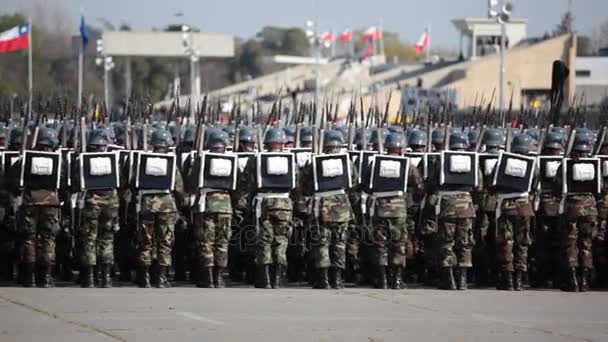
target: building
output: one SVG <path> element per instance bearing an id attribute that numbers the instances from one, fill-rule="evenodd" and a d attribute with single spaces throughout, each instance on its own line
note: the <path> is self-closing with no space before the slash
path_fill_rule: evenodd
<path id="1" fill-rule="evenodd" d="M 588 104 L 597 104 L 602 102 L 608 94 L 608 56 L 596 56 L 592 57 L 577 57 L 576 62 L 575 76 L 576 78 L 576 92 L 582 97 L 584 93 L 584 101 Z"/>

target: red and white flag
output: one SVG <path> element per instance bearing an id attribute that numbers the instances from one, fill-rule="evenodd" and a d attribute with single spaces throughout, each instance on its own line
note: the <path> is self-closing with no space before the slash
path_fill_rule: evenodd
<path id="1" fill-rule="evenodd" d="M 382 31 L 375 27 L 370 27 L 364 32 L 362 37 L 363 41 L 378 40 L 382 39 Z"/>
<path id="2" fill-rule="evenodd" d="M 332 32 L 326 32 L 320 35 L 320 40 L 324 42 L 330 42 L 330 43 L 334 41 L 334 36 Z"/>
<path id="3" fill-rule="evenodd" d="M 29 24 L 22 24 L 0 33 L 0 53 L 9 52 L 25 49 L 29 47 L 30 39 L 30 31 Z"/>
<path id="4" fill-rule="evenodd" d="M 418 54 L 422 54 L 424 50 L 428 48 L 430 45 L 430 36 L 427 30 L 421 36 L 418 41 L 416 45 L 416 53 Z"/>
<path id="5" fill-rule="evenodd" d="M 352 41 L 352 36 L 353 38 L 352 32 L 349 30 L 351 29 L 348 29 L 346 30 L 340 34 L 339 39 L 340 37 L 340 41 L 344 42 L 348 42 Z"/>

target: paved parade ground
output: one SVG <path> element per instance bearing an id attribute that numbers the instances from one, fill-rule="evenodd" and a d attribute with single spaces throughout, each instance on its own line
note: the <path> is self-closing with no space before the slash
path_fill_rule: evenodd
<path id="1" fill-rule="evenodd" d="M 415 338 L 415 342 L 434 341 L 554 341 L 608 341 L 608 292 L 592 292 L 579 294 L 554 291 L 499 292 L 494 290 L 470 290 L 465 292 L 418 289 L 400 291 L 353 288 L 326 291 L 297 288 L 266 290 L 247 288 L 205 289 L 178 287 L 164 290 L 127 287 L 108 289 L 83 289 L 75 287 L 61 287 L 49 289 L 2 287 L 0 291 L 0 342 L 28 341 L 62 342 L 141 341 L 152 342 L 217 341 L 407 341 Z"/>

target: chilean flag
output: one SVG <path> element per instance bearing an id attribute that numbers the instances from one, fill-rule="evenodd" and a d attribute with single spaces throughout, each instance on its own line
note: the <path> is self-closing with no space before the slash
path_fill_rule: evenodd
<path id="1" fill-rule="evenodd" d="M 417 44 L 416 45 L 416 53 L 421 55 L 423 51 L 430 46 L 430 36 L 427 30 L 421 36 Z"/>
<path id="2" fill-rule="evenodd" d="M 352 41 L 352 36 L 353 38 L 352 32 L 348 29 L 341 33 L 340 36 L 340 41 L 344 42 L 348 42 Z"/>
<path id="3" fill-rule="evenodd" d="M 29 24 L 22 24 L 0 33 L 0 53 L 10 52 L 28 48 L 30 41 L 30 29 Z"/>
<path id="4" fill-rule="evenodd" d="M 376 40 L 380 40 L 382 37 L 382 31 L 375 27 L 370 27 L 363 33 L 362 40 L 365 41 Z"/>

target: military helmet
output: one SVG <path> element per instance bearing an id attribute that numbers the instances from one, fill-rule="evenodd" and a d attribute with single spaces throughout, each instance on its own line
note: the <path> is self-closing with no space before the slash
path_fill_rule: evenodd
<path id="1" fill-rule="evenodd" d="M 254 143 L 256 140 L 256 133 L 255 129 L 248 127 L 241 127 L 239 131 L 239 138 L 238 138 L 240 142 L 245 142 L 245 143 L 249 142 Z"/>
<path id="2" fill-rule="evenodd" d="M 194 143 L 195 139 L 195 132 L 194 128 L 190 127 L 185 130 L 183 140 L 184 143 Z"/>
<path id="3" fill-rule="evenodd" d="M 2 138 L 6 139 L 7 137 L 7 129 L 3 126 L 1 126 L 0 129 L 0 138 Z"/>
<path id="4" fill-rule="evenodd" d="M 519 133 L 513 137 L 511 146 L 511 150 L 516 153 L 525 154 L 529 153 L 532 149 L 533 144 L 534 140 L 530 135 L 523 133 Z"/>
<path id="5" fill-rule="evenodd" d="M 9 138 L 11 144 L 21 143 L 23 138 L 23 130 L 20 128 L 14 128 L 10 131 Z"/>
<path id="6" fill-rule="evenodd" d="M 357 130 L 355 134 L 354 143 L 354 144 L 359 146 L 360 145 L 362 144 L 361 130 Z M 370 142 L 370 137 L 371 133 L 369 130 L 365 130 L 364 136 L 365 138 L 366 143 L 369 144 Z"/>
<path id="7" fill-rule="evenodd" d="M 576 151 L 587 152 L 591 152 L 593 149 L 593 143 L 591 135 L 587 132 L 583 131 L 584 132 L 580 133 L 577 132 L 574 139 L 573 150 Z"/>
<path id="8" fill-rule="evenodd" d="M 218 131 L 213 131 L 208 137 L 206 143 L 207 150 L 213 147 L 226 147 L 227 143 L 228 143 L 229 137 L 228 133 L 222 130 L 216 130 Z"/>
<path id="9" fill-rule="evenodd" d="M 427 135 L 426 132 L 422 131 L 423 130 L 413 129 L 408 135 L 408 145 L 413 146 L 426 146 L 428 141 Z"/>
<path id="10" fill-rule="evenodd" d="M 227 127 L 223 127 L 222 130 L 223 131 L 228 134 L 229 137 L 233 137 L 235 133 L 235 128 L 232 126 L 225 126 Z"/>
<path id="11" fill-rule="evenodd" d="M 150 144 L 155 147 L 159 146 L 162 147 L 168 147 L 173 145 L 173 140 L 171 134 L 167 130 L 163 129 L 156 129 L 152 134 Z"/>
<path id="12" fill-rule="evenodd" d="M 300 141 L 303 142 L 312 142 L 313 140 L 313 129 L 310 127 L 302 127 L 300 133 Z"/>
<path id="13" fill-rule="evenodd" d="M 440 128 L 436 128 L 438 129 L 433 130 L 431 136 L 431 140 L 432 144 L 443 144 L 444 140 L 444 130 Z"/>
<path id="14" fill-rule="evenodd" d="M 348 131 L 348 130 L 347 126 L 343 125 L 339 125 L 333 128 L 336 130 L 337 130 L 342 133 L 343 136 L 346 136 Z"/>
<path id="15" fill-rule="evenodd" d="M 483 136 L 482 139 L 482 143 L 483 145 L 493 147 L 497 147 L 501 146 L 504 142 L 504 135 L 502 130 L 494 128 L 490 128 L 485 131 Z"/>
<path id="16" fill-rule="evenodd" d="M 169 126 L 168 129 L 171 134 L 173 141 L 177 141 L 179 140 L 178 137 L 179 137 L 181 133 L 177 126 L 173 125 L 171 126 Z"/>
<path id="17" fill-rule="evenodd" d="M 567 134 L 568 133 L 566 128 L 562 127 L 552 127 L 551 130 L 551 132 L 557 133 L 561 135 L 563 136 L 561 137 L 565 137 Z"/>
<path id="18" fill-rule="evenodd" d="M 51 128 L 43 127 L 39 130 L 38 134 L 38 138 L 36 142 L 37 145 L 44 145 L 52 147 L 55 147 L 58 143 L 58 135 L 57 131 Z"/>
<path id="19" fill-rule="evenodd" d="M 464 133 L 460 131 L 459 132 L 451 133 L 450 137 L 449 148 L 452 149 L 465 149 L 469 148 L 469 142 L 467 134 Z"/>
<path id="20" fill-rule="evenodd" d="M 343 141 L 343 136 L 341 132 L 337 130 L 326 130 L 324 134 L 323 146 L 342 146 L 344 142 Z"/>
<path id="21" fill-rule="evenodd" d="M 402 127 L 401 126 L 393 125 L 387 128 L 390 133 L 396 133 L 403 134 L 404 132 Z"/>
<path id="22" fill-rule="evenodd" d="M 528 128 L 530 129 L 526 129 L 525 132 L 527 134 L 531 137 L 536 141 L 539 141 L 540 139 L 541 134 L 540 130 L 539 130 L 535 128 Z"/>
<path id="23" fill-rule="evenodd" d="M 385 143 L 385 147 L 390 148 L 399 148 L 404 147 L 404 138 L 403 134 L 396 132 L 394 132 L 389 134 L 386 138 Z"/>
<path id="24" fill-rule="evenodd" d="M 375 129 L 371 131 L 371 133 L 369 141 L 372 145 L 377 145 L 378 143 L 378 129 Z M 386 140 L 386 137 L 391 133 L 386 129 L 381 129 L 382 140 L 383 144 Z"/>
<path id="25" fill-rule="evenodd" d="M 293 143 L 295 140 L 295 131 L 293 128 L 289 128 L 287 127 L 283 129 L 285 133 L 286 137 L 288 143 Z"/>
<path id="26" fill-rule="evenodd" d="M 272 128 L 268 130 L 264 139 L 264 144 L 278 143 L 279 144 L 285 144 L 287 141 L 286 135 L 283 129 L 277 128 Z"/>
<path id="27" fill-rule="evenodd" d="M 480 133 L 478 130 L 474 129 L 468 131 L 468 139 L 470 144 L 473 145 L 477 144 L 477 142 L 479 138 Z"/>
<path id="28" fill-rule="evenodd" d="M 563 148 L 563 144 L 564 138 L 562 134 L 552 131 L 551 131 L 546 134 L 543 148 L 548 148 L 559 149 Z"/>
<path id="29" fill-rule="evenodd" d="M 89 136 L 87 143 L 87 145 L 94 145 L 105 146 L 109 144 L 109 141 L 106 134 L 103 130 L 94 130 Z"/>

